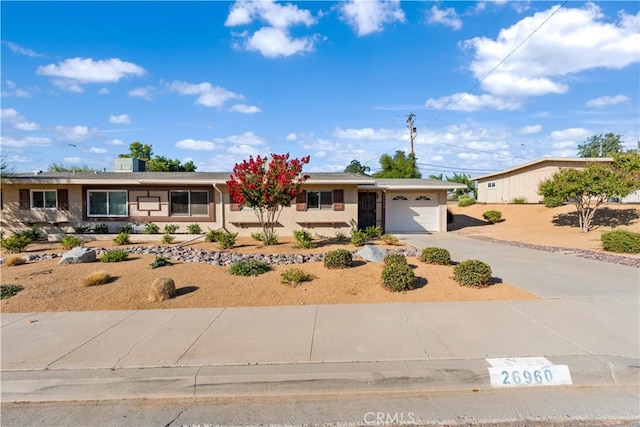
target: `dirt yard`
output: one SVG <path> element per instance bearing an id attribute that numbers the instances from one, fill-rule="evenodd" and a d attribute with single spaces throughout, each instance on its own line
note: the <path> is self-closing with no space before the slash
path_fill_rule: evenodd
<path id="1" fill-rule="evenodd" d="M 271 271 L 256 277 L 241 277 L 230 274 L 227 267 L 175 261 L 173 265 L 152 269 L 153 255 L 136 255 L 123 262 L 58 265 L 58 258 L 13 266 L 1 265 L 0 270 L 2 284 L 16 284 L 25 287 L 18 294 L 1 302 L 2 312 L 68 311 L 243 306 L 361 303 L 536 299 L 533 295 L 517 288 L 517 284 L 500 283 L 500 278 L 495 278 L 496 283 L 488 288 L 474 289 L 460 286 L 451 279 L 452 267 L 426 265 L 415 258 L 409 259 L 417 278 L 417 289 L 402 293 L 393 293 L 382 287 L 380 278 L 382 265 L 355 260 L 352 268 L 344 270 L 328 270 L 319 262 L 295 265 L 316 278 L 294 287 L 280 283 L 280 273 L 293 266 L 276 266 Z M 581 233 L 575 224 L 571 205 L 551 210 L 539 205 L 478 205 L 462 208 L 451 205 L 456 220 L 450 225 L 451 232 L 541 245 L 600 250 L 600 231 L 611 228 L 605 222 L 635 231 L 640 231 L 640 215 L 638 209 L 627 206 L 611 205 L 597 218 L 598 228 L 587 234 Z M 295 248 L 292 239 L 284 239 L 276 246 L 266 247 L 248 238 L 242 238 L 232 250 L 239 253 L 320 253 L 339 248 L 357 249 L 349 244 L 319 239 L 316 249 L 304 250 Z M 148 301 L 150 285 L 155 278 L 165 276 L 175 280 L 178 296 L 170 300 L 152 303 Z M 29 245 L 26 252 L 17 256 L 64 252 L 59 243 L 39 242 Z M 112 279 L 104 285 L 85 287 L 81 285 L 82 279 L 99 270 L 106 271 Z M 501 210 L 505 222 L 490 225 L 482 220 L 482 213 L 490 209 Z M 218 251 L 216 243 L 194 242 L 184 247 Z M 92 241 L 84 246 L 91 247 L 113 248 L 111 241 Z M 159 243 L 150 238 L 148 242 L 127 246 L 146 246 Z M 378 241 L 373 244 L 392 249 Z"/>

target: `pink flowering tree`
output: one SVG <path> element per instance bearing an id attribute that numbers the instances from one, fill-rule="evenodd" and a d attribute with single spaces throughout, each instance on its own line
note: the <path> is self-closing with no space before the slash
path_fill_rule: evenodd
<path id="1" fill-rule="evenodd" d="M 232 201 L 253 209 L 262 227 L 265 245 L 276 243 L 276 238 L 274 228 L 284 207 L 288 207 L 296 197 L 303 182 L 310 177 L 302 174 L 303 165 L 310 163 L 310 155 L 299 159 L 289 159 L 289 153 L 281 155 L 272 153 L 271 158 L 258 156 L 257 158 L 250 157 L 248 161 L 244 161 L 235 165 L 232 174 L 226 184 L 231 196 Z"/>

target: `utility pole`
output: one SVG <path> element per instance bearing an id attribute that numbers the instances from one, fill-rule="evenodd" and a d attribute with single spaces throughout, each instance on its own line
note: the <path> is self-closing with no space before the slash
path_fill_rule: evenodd
<path id="1" fill-rule="evenodd" d="M 411 153 L 413 156 L 414 154 L 414 136 L 416 132 L 416 127 L 415 129 L 414 124 L 415 114 L 411 112 L 408 116 L 407 121 L 410 132 Z"/>

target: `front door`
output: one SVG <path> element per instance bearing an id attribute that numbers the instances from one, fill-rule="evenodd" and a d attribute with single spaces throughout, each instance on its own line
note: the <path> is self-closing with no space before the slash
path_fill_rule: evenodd
<path id="1" fill-rule="evenodd" d="M 358 195 L 358 229 L 363 230 L 371 226 L 375 226 L 376 222 L 376 193 L 370 192 L 359 192 Z"/>

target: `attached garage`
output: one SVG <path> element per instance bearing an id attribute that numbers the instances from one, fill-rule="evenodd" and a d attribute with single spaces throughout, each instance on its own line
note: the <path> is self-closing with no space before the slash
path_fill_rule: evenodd
<path id="1" fill-rule="evenodd" d="M 412 233 L 430 231 L 439 231 L 439 212 L 438 195 L 434 193 L 390 192 L 389 192 L 386 197 L 386 231 L 392 233 Z"/>

